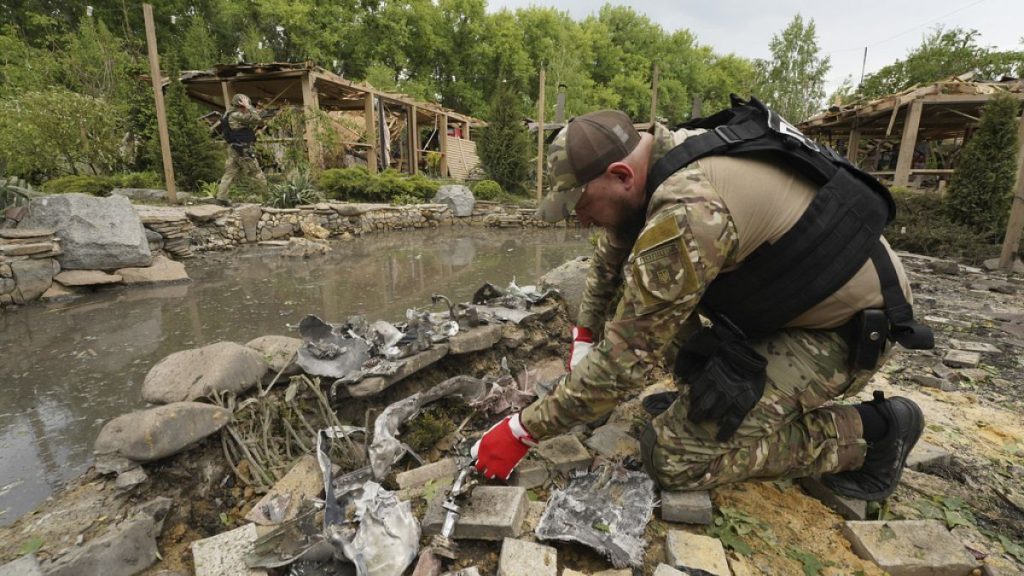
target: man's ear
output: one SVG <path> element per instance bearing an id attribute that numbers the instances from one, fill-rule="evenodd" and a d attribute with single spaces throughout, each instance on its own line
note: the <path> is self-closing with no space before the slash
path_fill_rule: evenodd
<path id="1" fill-rule="evenodd" d="M 619 180 L 626 188 L 630 188 L 633 186 L 635 179 L 635 173 L 633 167 L 624 162 L 615 162 L 608 166 L 606 173 L 610 174 Z"/>

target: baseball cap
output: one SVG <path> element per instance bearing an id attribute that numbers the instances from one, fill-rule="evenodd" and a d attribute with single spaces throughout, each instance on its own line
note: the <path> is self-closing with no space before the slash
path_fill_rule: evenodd
<path id="1" fill-rule="evenodd" d="M 640 136 L 627 115 L 618 110 L 601 110 L 573 118 L 556 136 L 549 146 L 547 157 L 547 177 L 549 192 L 539 205 L 538 214 L 545 221 L 553 223 L 567 218 L 582 195 L 586 183 L 602 175 L 609 165 L 621 160 L 630 154 L 640 141 Z"/>

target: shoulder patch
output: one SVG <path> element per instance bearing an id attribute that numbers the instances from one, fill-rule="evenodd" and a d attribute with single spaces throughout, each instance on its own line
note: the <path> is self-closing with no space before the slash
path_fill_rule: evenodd
<path id="1" fill-rule="evenodd" d="M 675 214 L 669 214 L 642 232 L 635 245 L 631 269 L 634 283 L 639 297 L 640 308 L 638 312 L 643 313 L 672 302 L 681 296 L 696 289 L 698 283 L 694 269 L 688 253 L 684 248 L 685 237 Z"/>

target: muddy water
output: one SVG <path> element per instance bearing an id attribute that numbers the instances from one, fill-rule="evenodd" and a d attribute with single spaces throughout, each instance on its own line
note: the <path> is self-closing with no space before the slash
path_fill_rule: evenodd
<path id="1" fill-rule="evenodd" d="M 241 342 L 267 334 L 291 335 L 289 328 L 310 312 L 334 322 L 356 313 L 371 319 L 402 320 L 407 308 L 428 306 L 431 293 L 442 293 L 456 301 L 466 301 L 485 280 L 503 287 L 515 277 L 519 285 L 534 283 L 543 273 L 570 258 L 592 252 L 586 233 L 570 230 L 522 231 L 446 230 L 369 237 L 334 245 L 331 255 L 307 260 L 287 258 L 267 248 L 252 248 L 195 259 L 187 265 L 193 284 L 174 287 L 103 291 L 69 303 L 29 306 L 0 316 L 0 525 L 9 524 L 90 465 L 92 444 L 104 421 L 143 406 L 139 390 L 148 368 L 170 353 L 223 340 Z"/>

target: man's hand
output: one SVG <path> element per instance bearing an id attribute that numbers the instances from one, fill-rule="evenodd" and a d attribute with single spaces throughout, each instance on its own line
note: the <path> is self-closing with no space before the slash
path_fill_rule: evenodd
<path id="1" fill-rule="evenodd" d="M 569 366 L 568 367 L 570 372 L 590 351 L 593 347 L 593 335 L 590 329 L 585 327 L 575 326 L 572 330 L 573 341 L 570 352 Z"/>
<path id="2" fill-rule="evenodd" d="M 535 441 L 522 425 L 520 415 L 517 413 L 505 418 L 490 428 L 471 449 L 471 455 L 475 460 L 476 469 L 487 478 L 499 478 L 507 480 L 516 466 L 525 456 L 531 446 L 535 445 Z"/>

